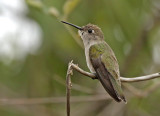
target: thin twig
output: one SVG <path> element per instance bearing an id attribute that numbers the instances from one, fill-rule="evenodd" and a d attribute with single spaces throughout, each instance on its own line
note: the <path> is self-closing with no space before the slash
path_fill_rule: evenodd
<path id="1" fill-rule="evenodd" d="M 73 69 L 74 69 L 80 73 L 84 75 L 93 79 L 97 79 L 96 75 L 85 71 L 79 67 L 77 66 L 79 65 L 74 64 L 73 61 L 71 61 L 68 66 L 67 74 L 66 78 L 67 80 L 67 84 L 66 82 L 67 86 L 67 116 L 70 116 L 70 95 L 71 85 L 71 81 L 70 77 L 73 73 Z M 136 82 L 148 80 L 153 79 L 159 77 L 160 77 L 160 73 L 154 73 L 156 74 L 152 74 L 144 76 L 137 77 L 131 78 L 120 77 L 120 80 L 123 82 Z M 135 92 L 136 94 L 137 92 L 137 90 L 133 88 L 130 87 L 130 90 L 134 90 Z M 141 95 L 139 91 L 138 90 L 138 94 L 136 95 L 140 96 Z"/>
<path id="2" fill-rule="evenodd" d="M 70 63 L 71 67 L 80 73 L 93 79 L 96 79 L 96 76 L 92 73 L 88 73 L 90 72 L 85 71 L 78 66 L 78 65 L 71 63 L 71 65 Z"/>
<path id="3" fill-rule="evenodd" d="M 126 83 L 135 82 L 144 81 L 156 78 L 160 77 L 160 73 L 155 73 L 153 74 L 148 75 L 137 77 L 132 77 L 134 78 L 130 77 L 132 78 L 120 77 L 121 82 L 128 82 Z M 71 67 L 80 73 L 93 79 L 96 79 L 96 76 L 93 74 L 85 71 L 79 67 L 78 66 L 78 65 L 71 63 L 71 65 L 70 63 Z"/>
<path id="4" fill-rule="evenodd" d="M 71 65 L 73 61 L 71 61 L 68 66 L 68 68 L 66 78 L 66 82 L 67 88 L 66 92 L 68 93 L 66 93 L 67 99 L 67 105 L 66 103 L 67 111 L 67 116 L 70 116 L 70 92 L 71 88 L 72 84 L 71 86 L 71 81 L 70 77 L 73 73 Z"/>
<path id="5" fill-rule="evenodd" d="M 138 77 L 128 78 L 124 77 L 120 77 L 120 80 L 123 82 L 128 82 L 126 83 L 132 82 L 136 82 L 149 80 L 160 77 L 160 73 L 158 73 L 160 72 L 148 75 Z"/>

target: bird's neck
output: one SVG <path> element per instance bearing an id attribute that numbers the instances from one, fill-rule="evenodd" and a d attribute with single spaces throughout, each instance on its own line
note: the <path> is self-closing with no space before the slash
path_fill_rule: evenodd
<path id="1" fill-rule="evenodd" d="M 86 50 L 87 50 L 93 45 L 98 44 L 103 42 L 104 41 L 91 40 L 89 41 L 83 41 L 85 49 Z"/>

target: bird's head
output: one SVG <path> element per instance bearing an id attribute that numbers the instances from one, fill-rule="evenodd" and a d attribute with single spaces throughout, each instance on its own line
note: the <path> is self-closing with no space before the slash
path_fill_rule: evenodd
<path id="1" fill-rule="evenodd" d="M 63 21 L 61 22 L 72 26 L 78 29 L 78 32 L 82 39 L 84 43 L 85 44 L 89 44 L 95 42 L 100 42 L 104 40 L 104 38 L 102 30 L 97 26 L 92 24 L 88 24 L 84 26 L 80 27 L 76 25 L 66 22 Z"/>

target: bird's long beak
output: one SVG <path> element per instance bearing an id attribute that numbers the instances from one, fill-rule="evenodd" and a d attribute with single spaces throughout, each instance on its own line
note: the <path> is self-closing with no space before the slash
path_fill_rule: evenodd
<path id="1" fill-rule="evenodd" d="M 61 21 L 61 22 L 72 26 L 80 30 L 83 30 L 82 27 L 80 27 L 76 25 L 63 21 Z"/>

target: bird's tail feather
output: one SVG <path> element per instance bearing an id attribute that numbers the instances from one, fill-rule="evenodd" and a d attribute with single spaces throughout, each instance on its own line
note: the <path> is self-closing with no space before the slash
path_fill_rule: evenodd
<path id="1" fill-rule="evenodd" d="M 116 83 L 118 82 L 112 77 L 111 76 L 110 74 L 109 78 L 115 91 L 115 92 L 120 99 L 123 100 L 126 104 L 127 102 L 123 93 L 120 83 Z"/>
<path id="2" fill-rule="evenodd" d="M 117 82 L 108 71 L 102 72 L 101 68 L 100 70 L 97 70 L 98 77 L 100 81 L 105 89 L 109 94 L 112 98 L 114 98 L 117 102 L 121 102 L 122 100 L 126 103 L 127 103 L 122 91 L 121 87 Z"/>

